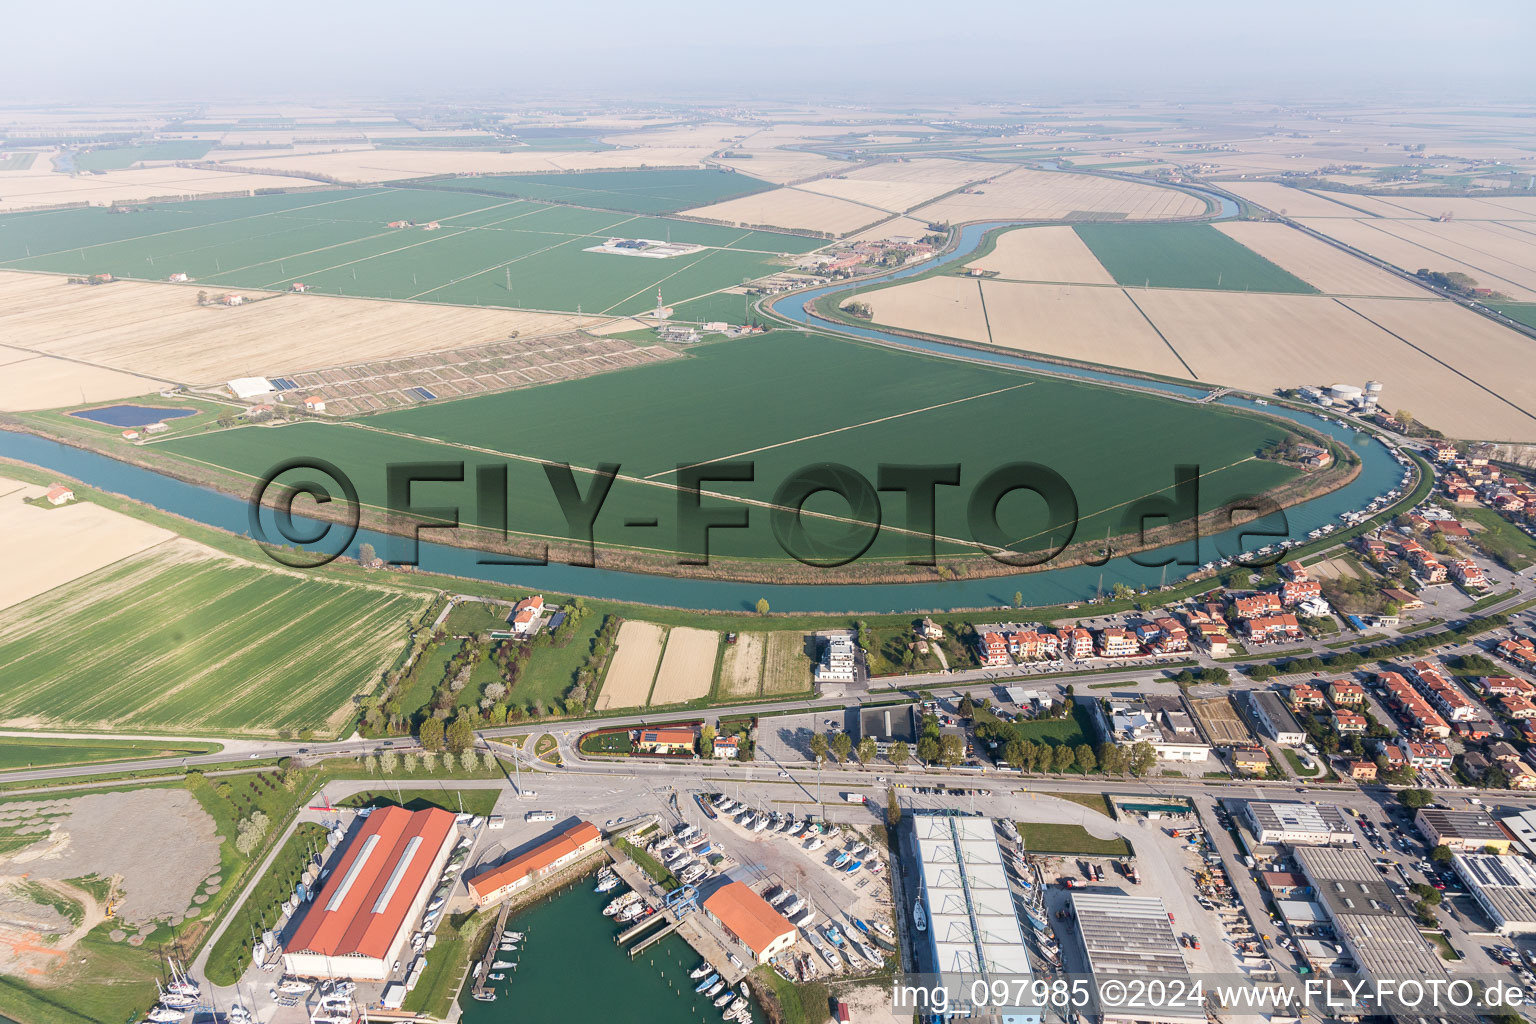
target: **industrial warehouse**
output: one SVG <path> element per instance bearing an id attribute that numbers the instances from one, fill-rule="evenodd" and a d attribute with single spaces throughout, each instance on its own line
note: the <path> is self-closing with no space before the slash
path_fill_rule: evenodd
<path id="1" fill-rule="evenodd" d="M 1461 852 L 1452 858 L 1453 867 L 1483 911 L 1487 914 L 1498 933 L 1508 936 L 1536 934 L 1536 866 L 1523 857 Z"/>
<path id="2" fill-rule="evenodd" d="M 968 992 L 974 978 L 1005 978 L 1011 992 L 1026 992 L 1033 972 L 992 820 L 980 816 L 915 812 L 913 816 L 913 835 L 917 850 L 919 901 L 926 911 L 926 948 L 921 950 L 931 969 L 942 977 L 952 996 Z M 1005 1024 L 1040 1024 L 1043 1010 L 1033 1006 L 992 1006 Z"/>
<path id="3" fill-rule="evenodd" d="M 1157 979 L 1176 988 L 1190 982 L 1188 969 L 1164 901 L 1156 897 L 1074 893 L 1070 900 L 1080 946 L 1097 990 L 1109 979 Z M 1101 1006 L 1101 1024 L 1131 1024 L 1135 1022 L 1182 1024 L 1205 1019 L 1204 1005 L 1121 1008 L 1108 1005 Z"/>
<path id="4" fill-rule="evenodd" d="M 297 922 L 286 942 L 283 963 L 287 973 L 304 978 L 382 981 L 389 976 L 392 964 L 397 963 L 452 850 L 455 837 L 455 815 L 437 807 L 413 812 L 399 807 L 386 807 L 356 821 L 325 885 Z"/>
<path id="5" fill-rule="evenodd" d="M 476 905 L 483 907 L 501 900 L 600 847 L 601 834 L 597 827 L 587 822 L 581 822 L 522 854 L 466 880 L 469 892 Z"/>
<path id="6" fill-rule="evenodd" d="M 1376 978 L 1433 978 L 1445 976 L 1443 961 L 1421 936 L 1416 922 L 1399 907 L 1397 898 L 1365 853 L 1352 847 L 1297 847 L 1292 853 L 1343 949 L 1360 973 Z"/>
<path id="7" fill-rule="evenodd" d="M 1317 845 L 1342 844 L 1352 842 L 1353 834 L 1343 813 L 1337 805 L 1288 802 L 1248 801 L 1245 808 L 1245 817 L 1255 837 L 1264 845 L 1279 843 Z"/>

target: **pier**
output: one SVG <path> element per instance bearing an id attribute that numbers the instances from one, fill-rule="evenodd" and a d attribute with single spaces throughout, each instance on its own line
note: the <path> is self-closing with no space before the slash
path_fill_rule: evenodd
<path id="1" fill-rule="evenodd" d="M 676 931 L 681 922 L 665 912 L 658 912 L 621 934 L 616 941 L 622 946 L 630 938 L 650 927 L 660 920 L 664 920 L 668 922 L 666 927 L 650 935 L 629 949 L 628 954 L 632 959 L 657 942 Z"/>
<path id="2" fill-rule="evenodd" d="M 487 980 L 499 949 L 499 938 L 505 928 L 512 906 L 511 901 L 504 901 L 499 911 L 491 940 L 480 963 L 480 969 L 476 977 L 472 992 L 477 997 L 485 988 Z"/>

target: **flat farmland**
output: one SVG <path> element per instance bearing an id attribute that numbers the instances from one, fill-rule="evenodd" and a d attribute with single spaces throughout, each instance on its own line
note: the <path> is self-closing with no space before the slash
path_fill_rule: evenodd
<path id="1" fill-rule="evenodd" d="M 0 172 L 18 172 L 30 169 L 35 161 L 41 154 L 35 152 L 17 151 L 0 154 Z"/>
<path id="2" fill-rule="evenodd" d="M 1135 225 L 1093 223 L 1077 225 L 1074 230 L 1118 284 L 1139 287 L 1190 288 L 1277 292 L 1314 293 L 1318 290 L 1207 224 Z"/>
<path id="3" fill-rule="evenodd" d="M 763 683 L 767 633 L 738 633 L 735 644 L 727 646 L 721 660 L 719 694 L 723 697 L 751 696 L 760 693 Z"/>
<path id="4" fill-rule="evenodd" d="M 214 145 L 209 141 L 187 140 L 169 140 L 150 144 L 97 147 L 77 153 L 74 160 L 76 166 L 86 171 L 101 171 L 127 168 L 138 162 L 200 161 Z"/>
<path id="5" fill-rule="evenodd" d="M 1269 210 L 1293 218 L 1341 218 L 1352 219 L 1360 216 L 1360 210 L 1341 204 L 1349 202 L 1356 197 L 1339 195 L 1339 203 L 1323 196 L 1274 182 L 1225 182 L 1221 185 L 1225 190 Z"/>
<path id="6" fill-rule="evenodd" d="M 237 192 L 268 188 L 290 189 L 313 184 L 282 176 L 166 166 L 109 171 L 102 174 L 69 175 L 53 172 L 47 159 L 40 159 L 28 170 L 6 173 L 5 190 L 0 195 L 0 213 L 44 205 L 85 202 L 98 207 L 161 198 Z"/>
<path id="7" fill-rule="evenodd" d="M 1230 238 L 1326 294 L 1389 296 L 1418 298 L 1430 295 L 1426 290 L 1288 225 L 1279 222 L 1235 221 L 1214 226 Z"/>
<path id="8" fill-rule="evenodd" d="M 1114 284 L 1114 280 L 1074 230 L 1067 226 L 1043 226 L 1002 232 L 997 238 L 993 251 L 969 264 L 983 270 L 995 271 L 1000 277 L 1023 281 Z"/>
<path id="9" fill-rule="evenodd" d="M 1205 201 L 1174 189 L 1104 177 L 1020 168 L 982 185 L 970 193 L 948 196 L 913 212 L 914 216 L 929 221 L 960 223 L 1008 219 L 1067 220 L 1105 219 L 1146 220 L 1197 217 L 1206 213 Z"/>
<path id="10" fill-rule="evenodd" d="M 0 313 L 10 345 L 79 362 L 66 364 L 88 372 L 91 367 L 105 367 L 184 383 L 211 384 L 242 376 L 287 373 L 348 362 L 361 362 L 500 341 L 515 333 L 522 337 L 553 335 L 612 322 L 609 318 L 314 295 L 247 293 L 247 299 L 262 298 L 237 308 L 196 304 L 197 286 L 126 280 L 92 288 L 69 284 L 58 275 L 0 272 Z M 77 390 L 54 405 L 79 402 Z M 24 362 L 12 371 L 24 374 L 30 369 Z"/>
<path id="11" fill-rule="evenodd" d="M 1499 291 L 1509 291 L 1511 286 L 1528 292 L 1536 291 L 1536 231 L 1531 230 L 1535 225 L 1519 227 L 1488 221 L 1396 221 L 1376 227 L 1441 255 L 1479 269 L 1478 284 Z"/>
<path id="12" fill-rule="evenodd" d="M 1536 290 L 1515 280 L 1502 278 L 1488 268 L 1493 261 L 1481 254 L 1444 245 L 1430 235 L 1403 231 L 1407 227 L 1439 227 L 1428 222 L 1391 221 L 1382 219 L 1354 220 L 1327 219 L 1302 221 L 1309 227 L 1409 273 L 1424 269 L 1446 273 L 1463 273 L 1478 281 L 1480 286 L 1488 287 L 1521 301 L 1536 300 Z M 1525 268 L 1517 268 L 1517 276 L 1527 280 Z M 1464 261 L 1462 256 L 1477 260 L 1476 264 Z"/>
<path id="13" fill-rule="evenodd" d="M 592 150 L 589 143 L 580 143 L 569 151 L 535 146 L 519 147 L 506 152 L 457 149 L 384 149 L 302 154 L 244 160 L 237 165 L 257 171 L 281 170 L 311 173 L 347 183 L 366 184 L 433 176 L 465 174 L 484 175 L 698 166 L 710 150 L 702 147 L 661 146 Z"/>
<path id="14" fill-rule="evenodd" d="M 998 174 L 998 166 L 967 161 L 936 159 L 919 159 L 905 162 L 884 162 L 850 171 L 836 176 L 821 178 L 796 186 L 801 190 L 848 200 L 895 213 L 901 213 L 956 188 Z"/>
<path id="15" fill-rule="evenodd" d="M 776 631 L 767 634 L 762 691 L 764 695 L 793 693 L 810 690 L 812 681 L 812 661 L 806 650 L 808 639 L 806 635 L 798 631 Z"/>
<path id="16" fill-rule="evenodd" d="M 601 171 L 560 174 L 537 174 L 506 176 L 483 176 L 433 183 L 433 187 L 492 193 L 535 200 L 635 213 L 665 214 L 768 190 L 772 186 L 754 178 L 724 170 L 700 169 Z"/>
<path id="17" fill-rule="evenodd" d="M 653 706 L 686 702 L 708 696 L 713 684 L 717 657 L 720 645 L 720 635 L 713 631 L 675 626 L 668 631 L 666 645 L 649 703 Z"/>
<path id="18" fill-rule="evenodd" d="M 1260 392 L 1308 383 L 1378 379 L 1384 383 L 1384 404 L 1392 409 L 1407 409 L 1424 423 L 1457 437 L 1509 440 L 1536 440 L 1536 424 L 1461 375 L 1455 362 L 1445 365 L 1354 312 L 1352 306 L 1388 317 L 1373 305 L 1381 304 L 1408 320 L 1437 317 L 1438 300 L 1334 299 L 1325 297 L 1152 289 L 1133 293 L 1141 308 L 1202 381 L 1233 385 Z M 1517 353 L 1515 366 L 1527 365 Z"/>
<path id="19" fill-rule="evenodd" d="M 981 302 L 981 284 L 977 279 L 948 275 L 935 275 L 910 282 L 872 290 L 856 297 L 870 306 L 875 321 L 882 324 L 979 343 L 992 343 L 988 321 Z"/>
<path id="20" fill-rule="evenodd" d="M 0 599 L 0 609 L 21 603 L 128 556 L 166 542 L 174 536 L 170 531 L 86 501 L 60 507 L 39 507 L 22 500 L 40 498 L 47 488 L 0 476 L 0 533 L 10 546 Z"/>
<path id="21" fill-rule="evenodd" d="M 663 627 L 656 624 L 627 619 L 619 628 L 616 652 L 611 660 L 594 708 L 599 711 L 615 708 L 640 707 L 646 703 L 656 676 L 658 662 L 661 658 L 665 633 Z"/>
<path id="22" fill-rule="evenodd" d="M 19 411 L 47 409 L 83 402 L 102 402 L 158 392 L 170 382 L 100 367 L 94 367 L 60 358 L 0 345 L 0 411 Z"/>
<path id="23" fill-rule="evenodd" d="M 890 212 L 878 207 L 803 190 L 797 187 L 786 187 L 685 211 L 688 215 L 747 226 L 769 227 L 789 231 L 806 231 L 825 232 L 838 236 L 848 234 L 889 216 Z"/>
<path id="24" fill-rule="evenodd" d="M 1193 405 L 1064 380 L 787 332 L 710 345 L 680 358 L 603 376 L 383 413 L 350 423 L 300 423 L 271 429 L 248 427 L 176 438 L 154 445 L 155 452 L 231 469 L 255 480 L 281 458 L 323 454 L 353 477 L 365 505 L 384 506 L 386 463 L 462 458 L 469 448 L 476 463 L 507 465 L 513 533 L 536 537 L 566 537 L 567 526 L 537 460 L 550 459 L 585 467 L 616 461 L 620 472 L 595 526 L 598 545 L 665 554 L 685 545 L 677 530 L 679 467 L 720 460 L 751 460 L 752 481 L 707 483 L 705 503 L 751 502 L 748 528 L 712 531 L 712 556 L 784 560 L 765 513 L 780 485 L 804 466 L 821 461 L 847 464 L 874 480 L 880 463 L 963 463 L 969 479 L 978 479 L 1004 463 L 1036 458 L 1064 473 L 1079 499 L 1082 536 L 1101 535 L 1127 500 L 1171 487 L 1174 462 L 1199 461 L 1213 468 L 1202 493 L 1215 508 L 1236 494 L 1267 490 L 1294 475 L 1278 465 L 1253 459 L 1279 428 L 1221 407 Z M 806 503 L 806 523 L 816 550 L 849 533 L 865 533 L 851 517 L 847 502 L 825 491 Z M 963 488 L 938 489 L 940 550 L 971 550 Z M 866 557 L 905 561 L 916 539 L 889 521 Z M 862 384 L 830 404 L 804 382 L 808 364 L 830 379 L 856 376 Z M 467 523 L 480 514 L 455 484 L 418 486 L 421 504 L 459 504 Z M 1020 506 L 1005 528 L 1031 550 L 1046 543 L 1038 533 L 1042 510 Z M 1075 439 L 1070 452 L 1043 440 L 1065 431 Z M 1115 460 L 1119 470 L 1108 475 L 1094 469 L 1098 457 Z M 602 416 L 571 419 L 572 408 L 602 409 Z M 689 402 L 656 404 L 655 395 L 685 395 Z M 653 518 L 656 528 L 630 528 L 625 521 Z"/>
<path id="25" fill-rule="evenodd" d="M 0 218 L 0 268 L 70 274 L 111 273 L 124 279 L 157 280 L 185 272 L 203 289 L 282 291 L 301 281 L 317 294 L 614 315 L 638 313 L 653 309 L 658 286 L 671 301 L 682 301 L 782 269 L 781 254 L 807 251 L 823 244 L 814 239 L 519 200 L 422 189 L 350 189 L 307 194 L 163 204 L 127 216 L 99 210 L 64 210 Z M 707 246 L 702 252 L 666 259 L 651 259 L 582 251 L 613 236 L 658 238 Z"/>
<path id="26" fill-rule="evenodd" d="M 421 612 L 426 598 L 380 587 L 353 586 L 273 570 L 217 555 L 189 541 L 176 540 L 127 558 L 0 613 L 0 722 L 30 728 L 182 729 L 269 735 L 282 728 L 335 732 L 351 713 L 351 698 L 374 688 L 380 672 L 405 644 L 407 619 Z"/>

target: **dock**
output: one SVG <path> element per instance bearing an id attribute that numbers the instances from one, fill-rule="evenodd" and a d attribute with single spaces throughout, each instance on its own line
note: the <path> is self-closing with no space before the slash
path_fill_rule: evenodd
<path id="1" fill-rule="evenodd" d="M 677 930 L 680 922 L 670 914 L 663 911 L 655 914 L 622 933 L 617 940 L 621 946 L 637 934 L 651 927 L 660 920 L 668 921 L 666 927 L 648 936 L 628 949 L 628 954 L 632 959 L 649 947 Z"/>
<path id="2" fill-rule="evenodd" d="M 492 940 L 489 944 L 480 964 L 480 969 L 471 992 L 477 994 L 484 990 L 489 975 L 499 949 L 499 938 L 505 928 L 512 906 L 511 901 L 504 901 L 499 911 L 494 929 Z"/>

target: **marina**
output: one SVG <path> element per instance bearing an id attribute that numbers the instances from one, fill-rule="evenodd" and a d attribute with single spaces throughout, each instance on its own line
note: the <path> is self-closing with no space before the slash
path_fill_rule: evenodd
<path id="1" fill-rule="evenodd" d="M 717 1023 L 732 1004 L 714 1006 L 721 995 L 739 991 L 739 983 L 727 987 L 716 966 L 709 966 L 700 977 L 689 976 L 702 965 L 700 955 L 677 931 L 666 935 L 633 959 L 614 939 L 624 928 L 603 913 L 611 894 L 593 892 L 593 879 L 585 879 L 511 916 L 507 925 L 527 935 L 516 958 L 517 970 L 507 970 L 503 979 L 487 979 L 484 988 L 493 1000 L 460 999 L 465 1024 L 498 1024 L 510 1017 L 514 1005 L 518 1016 L 551 1017 L 568 1014 L 573 999 L 572 980 L 581 978 L 580 998 L 583 1016 L 633 1024 L 678 1024 L 690 1021 Z M 750 999 L 741 1009 L 749 1011 L 740 1024 L 764 1020 Z M 718 966 L 731 969 L 722 953 Z M 704 994 L 718 984 L 712 995 Z"/>

